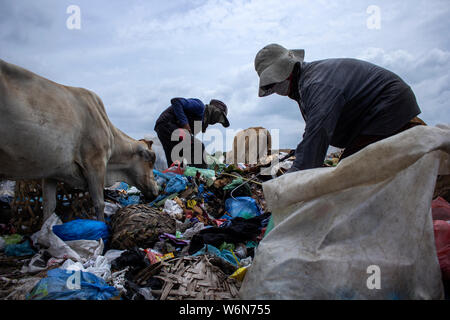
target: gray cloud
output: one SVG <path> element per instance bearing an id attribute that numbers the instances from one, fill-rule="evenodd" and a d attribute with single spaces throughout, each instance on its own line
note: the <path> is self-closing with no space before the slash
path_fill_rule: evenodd
<path id="1" fill-rule="evenodd" d="M 280 147 L 295 147 L 302 137 L 304 124 L 296 103 L 286 98 L 274 95 L 264 98 L 257 97 L 258 78 L 253 68 L 253 59 L 258 50 L 268 43 L 276 42 L 291 48 L 305 48 L 307 61 L 336 57 L 359 57 L 381 65 L 397 73 L 411 85 L 421 106 L 423 119 L 431 124 L 450 121 L 450 116 L 446 104 L 450 97 L 449 77 L 450 63 L 450 44 L 447 34 L 450 12 L 449 0 L 377 1 L 323 0 L 317 1 L 295 0 L 218 0 L 134 1 L 42 0 L 38 1 L 26 0 L 16 1 L 0 0 L 0 58 L 19 65 L 59 83 L 84 87 L 95 91 L 103 100 L 112 122 L 119 128 L 136 139 L 153 133 L 153 126 L 160 112 L 168 106 L 171 98 L 176 96 L 197 97 L 207 102 L 214 97 L 228 103 L 232 129 L 262 126 L 271 129 L 280 129 Z M 72 4 L 80 5 L 82 21 L 82 30 L 67 30 L 66 25 L 66 7 Z M 374 4 L 381 8 L 381 30 L 371 30 L 366 27 L 367 7 Z"/>

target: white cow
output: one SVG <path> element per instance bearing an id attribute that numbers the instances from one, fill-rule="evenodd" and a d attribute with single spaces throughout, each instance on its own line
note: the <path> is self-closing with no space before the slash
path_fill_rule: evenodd
<path id="1" fill-rule="evenodd" d="M 110 122 L 101 99 L 93 92 L 85 89 L 60 85 L 15 65 L 0 60 L 0 179 L 18 180 L 23 179 L 43 179 L 44 221 L 52 214 L 56 205 L 56 185 L 59 180 L 74 188 L 89 190 L 94 204 L 98 220 L 104 221 L 104 200 L 103 193 L 104 187 L 112 184 L 117 181 L 123 181 L 135 186 L 143 192 L 145 196 L 151 198 L 157 196 L 158 188 L 153 176 L 153 167 L 155 160 L 155 154 L 151 149 L 151 142 L 138 141 L 128 136 L 117 128 Z"/>

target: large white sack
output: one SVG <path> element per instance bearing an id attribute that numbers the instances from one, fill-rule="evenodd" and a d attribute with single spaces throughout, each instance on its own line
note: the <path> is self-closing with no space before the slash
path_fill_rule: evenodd
<path id="1" fill-rule="evenodd" d="M 430 127 L 420 126 L 374 144 L 343 160 L 336 168 L 319 168 L 292 173 L 264 183 L 263 188 L 267 204 L 273 215 L 274 227 L 257 248 L 254 261 L 243 282 L 240 293 L 244 299 L 443 299 L 441 275 L 435 247 L 431 211 L 432 196 L 438 174 L 450 174 L 450 127 Z"/>

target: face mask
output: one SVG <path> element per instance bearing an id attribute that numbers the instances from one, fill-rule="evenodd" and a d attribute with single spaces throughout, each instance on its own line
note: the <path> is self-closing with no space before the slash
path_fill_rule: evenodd
<path id="1" fill-rule="evenodd" d="M 276 93 L 282 96 L 287 96 L 289 92 L 290 82 L 290 80 L 288 79 L 282 82 L 278 83 L 277 83 L 273 86 L 272 90 Z"/>

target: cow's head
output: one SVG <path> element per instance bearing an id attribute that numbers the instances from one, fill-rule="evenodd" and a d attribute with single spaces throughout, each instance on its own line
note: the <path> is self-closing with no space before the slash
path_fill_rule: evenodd
<path id="1" fill-rule="evenodd" d="M 144 140 L 142 139 L 137 142 L 136 150 L 134 156 L 134 163 L 131 168 L 133 177 L 134 177 L 136 187 L 143 193 L 146 198 L 152 199 L 158 195 L 158 186 L 155 180 L 154 181 L 153 169 L 156 159 L 155 152 L 151 148 L 153 141 Z"/>

